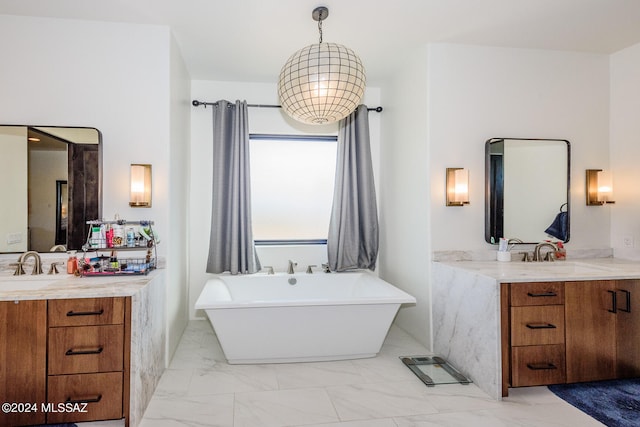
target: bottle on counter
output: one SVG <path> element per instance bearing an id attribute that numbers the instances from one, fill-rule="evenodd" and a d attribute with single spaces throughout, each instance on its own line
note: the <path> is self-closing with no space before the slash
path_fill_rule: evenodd
<path id="1" fill-rule="evenodd" d="M 112 225 L 107 225 L 106 236 L 106 247 L 109 248 L 113 247 L 113 240 L 114 232 L 112 227 L 110 226 Z"/>
<path id="2" fill-rule="evenodd" d="M 557 250 L 555 253 L 555 258 L 558 260 L 565 260 L 566 258 L 566 250 L 562 242 L 556 242 Z"/>
<path id="3" fill-rule="evenodd" d="M 135 239 L 135 233 L 133 228 L 128 228 L 127 231 L 126 235 L 127 239 L 127 247 L 135 247 L 136 244 Z"/>
<path id="4" fill-rule="evenodd" d="M 117 257 L 117 253 L 116 251 L 112 251 L 109 258 L 109 265 L 112 270 L 118 270 L 120 266 L 119 267 L 119 262 Z"/>
<path id="5" fill-rule="evenodd" d="M 69 252 L 68 252 L 70 256 L 67 262 L 67 274 L 75 274 L 78 269 L 78 262 L 75 251 L 71 251 Z"/>

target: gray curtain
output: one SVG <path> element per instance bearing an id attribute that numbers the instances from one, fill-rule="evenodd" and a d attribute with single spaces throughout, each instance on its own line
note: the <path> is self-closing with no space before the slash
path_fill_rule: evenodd
<path id="1" fill-rule="evenodd" d="M 247 106 L 246 102 L 237 101 L 233 104 L 227 101 L 220 100 L 213 107 L 213 184 L 211 229 L 209 251 L 207 263 L 207 272 L 214 273 L 229 272 L 233 274 L 242 273 L 256 273 L 261 267 L 255 249 L 252 230 L 251 211 L 249 138 Z"/>
<path id="2" fill-rule="evenodd" d="M 329 268 L 333 271 L 343 271 L 353 269 L 375 269 L 378 251 L 378 221 L 375 189 L 370 146 L 368 111 L 366 105 L 360 105 L 356 111 L 340 122 L 338 141 L 338 152 L 334 196 L 327 244 Z"/>

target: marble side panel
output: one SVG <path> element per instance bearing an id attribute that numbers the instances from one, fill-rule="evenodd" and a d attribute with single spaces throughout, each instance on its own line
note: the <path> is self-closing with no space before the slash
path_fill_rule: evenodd
<path id="1" fill-rule="evenodd" d="M 495 279 L 462 269 L 435 262 L 432 267 L 433 343 L 434 353 L 444 357 L 464 374 L 471 378 L 476 385 L 492 397 L 499 400 L 501 396 L 500 322 L 499 313 L 499 285 Z"/>
<path id="2" fill-rule="evenodd" d="M 165 329 L 165 275 L 157 275 L 148 284 L 132 297 L 131 341 L 130 410 L 130 426 L 134 427 L 139 424 L 158 384 L 166 366 L 165 353 L 166 334 Z"/>

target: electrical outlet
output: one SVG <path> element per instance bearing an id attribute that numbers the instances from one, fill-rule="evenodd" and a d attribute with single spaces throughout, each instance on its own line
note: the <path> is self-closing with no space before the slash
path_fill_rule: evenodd
<path id="1" fill-rule="evenodd" d="M 633 236 L 624 236 L 623 239 L 623 246 L 626 248 L 633 248 L 634 246 L 634 240 Z"/>

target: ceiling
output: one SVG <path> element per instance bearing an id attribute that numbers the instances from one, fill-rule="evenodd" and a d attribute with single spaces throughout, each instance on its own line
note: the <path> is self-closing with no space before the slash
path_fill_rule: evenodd
<path id="1" fill-rule="evenodd" d="M 443 42 L 540 49 L 565 50 L 608 54 L 640 42 L 640 0 L 325 0 L 15 0 L 0 0 L 0 14 L 34 16 L 170 26 L 181 51 L 192 79 L 267 82 L 275 82 L 281 67 L 290 55 L 300 48 L 318 41 L 317 24 L 311 17 L 312 10 L 319 5 L 328 6 L 330 13 L 323 25 L 324 41 L 344 44 L 358 53 L 366 67 L 369 84 L 377 85 L 401 65 L 404 57 L 413 48 L 432 42 Z"/>

